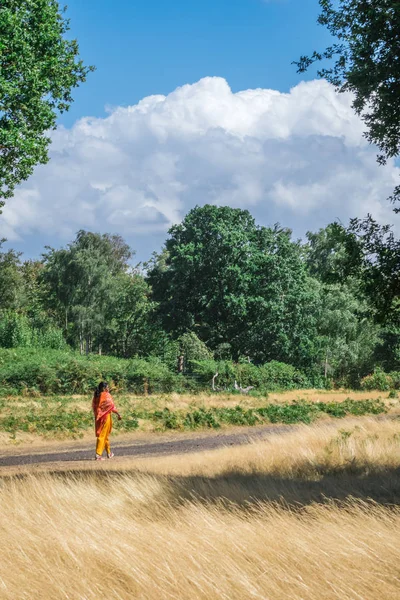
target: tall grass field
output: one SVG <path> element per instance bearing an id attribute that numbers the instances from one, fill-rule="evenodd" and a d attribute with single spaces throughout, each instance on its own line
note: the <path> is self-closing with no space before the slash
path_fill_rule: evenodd
<path id="1" fill-rule="evenodd" d="M 400 590 L 399 572 L 400 556 L 400 422 L 396 419 L 377 421 L 373 416 L 300 426 L 295 431 L 244 447 L 228 448 L 206 453 L 161 458 L 129 459 L 45 469 L 36 473 L 26 467 L 13 474 L 3 472 L 0 481 L 0 543 L 2 550 L 0 565 L 0 597 L 5 600 L 111 599 L 186 600 L 232 599 L 355 600 L 398 599 Z"/>

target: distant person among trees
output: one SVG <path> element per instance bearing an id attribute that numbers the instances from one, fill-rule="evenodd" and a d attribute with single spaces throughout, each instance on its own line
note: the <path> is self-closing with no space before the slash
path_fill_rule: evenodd
<path id="1" fill-rule="evenodd" d="M 117 410 L 109 390 L 109 386 L 107 382 L 101 382 L 96 389 L 94 395 L 92 404 L 95 420 L 95 428 L 97 441 L 96 446 L 96 460 L 104 460 L 102 456 L 105 449 L 106 450 L 108 458 L 113 458 L 114 455 L 111 450 L 110 445 L 109 438 L 112 428 L 112 413 L 116 414 L 119 420 L 121 420 L 121 416 Z"/>

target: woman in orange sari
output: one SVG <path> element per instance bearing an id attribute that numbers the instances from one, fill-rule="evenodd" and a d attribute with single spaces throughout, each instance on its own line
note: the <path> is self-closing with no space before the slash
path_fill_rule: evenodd
<path id="1" fill-rule="evenodd" d="M 116 414 L 120 421 L 121 417 L 115 406 L 113 399 L 109 391 L 108 383 L 104 382 L 101 382 L 95 391 L 92 404 L 95 420 L 95 428 L 97 441 L 96 446 L 96 460 L 104 460 L 102 456 L 104 450 L 106 450 L 108 458 L 112 458 L 114 455 L 111 451 L 109 439 L 109 436 L 112 429 L 112 413 Z"/>

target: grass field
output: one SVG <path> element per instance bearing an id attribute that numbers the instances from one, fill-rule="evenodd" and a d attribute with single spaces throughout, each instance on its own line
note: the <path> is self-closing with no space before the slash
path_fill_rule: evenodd
<path id="1" fill-rule="evenodd" d="M 72 469 L 62 466 L 33 475 L 29 468 L 21 469 L 18 476 L 0 478 L 0 544 L 4 550 L 0 564 L 0 597 L 6 600 L 23 599 L 154 599 L 308 599 L 372 600 L 399 598 L 400 520 L 400 420 L 377 421 L 372 418 L 346 419 L 329 426 L 321 422 L 260 443 L 200 454 L 154 459 L 123 459 Z"/>
<path id="2" fill-rule="evenodd" d="M 123 395 L 114 398 L 124 420 L 115 424 L 114 434 L 147 433 L 222 428 L 245 425 L 249 426 L 267 423 L 310 423 L 317 419 L 359 414 L 377 414 L 385 412 L 395 413 L 399 411 L 400 404 L 399 400 L 381 392 L 331 392 L 316 390 L 301 390 L 291 392 L 275 393 L 265 397 L 258 397 L 219 394 L 215 395 L 200 394 L 196 395 L 131 396 Z M 33 442 L 39 437 L 46 440 L 59 440 L 69 438 L 84 438 L 93 436 L 93 419 L 91 411 L 91 398 L 87 396 L 46 396 L 34 397 L 0 397 L 0 436 L 2 443 L 12 445 Z"/>

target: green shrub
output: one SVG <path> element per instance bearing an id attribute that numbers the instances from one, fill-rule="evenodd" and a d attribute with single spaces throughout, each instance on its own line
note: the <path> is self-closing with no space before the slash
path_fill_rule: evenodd
<path id="1" fill-rule="evenodd" d="M 324 413 L 336 418 L 342 418 L 348 415 L 383 414 L 386 410 L 381 400 L 368 400 L 356 401 L 348 399 L 342 403 L 313 403 L 301 401 L 290 404 L 272 404 L 253 409 L 247 409 L 240 406 L 225 408 L 194 409 L 189 411 L 172 411 L 166 407 L 162 410 L 137 412 L 133 411 L 124 412 L 124 419 L 115 422 L 116 429 L 123 431 L 133 431 L 139 427 L 139 419 L 151 420 L 160 430 L 172 430 L 210 428 L 217 429 L 224 424 L 239 426 L 252 426 L 265 423 L 282 423 L 287 424 L 310 423 Z M 68 410 L 68 402 L 63 402 L 61 398 L 57 398 L 57 404 L 42 399 L 40 407 L 31 409 L 23 416 L 7 415 L 0 418 L 0 431 L 5 431 L 14 435 L 18 431 L 42 434 L 51 433 L 60 433 L 64 435 L 77 435 L 93 426 L 93 417 L 90 410 Z"/>
<path id="2" fill-rule="evenodd" d="M 39 350 L 24 348 L 15 349 L 0 349 L 0 384 L 7 393 L 34 393 L 39 392 L 43 394 L 90 394 L 102 379 L 109 382 L 114 390 L 135 392 L 140 394 L 144 392 L 144 383 L 146 379 L 148 393 L 179 391 L 184 388 L 183 378 L 171 373 L 165 364 L 158 359 L 138 359 L 128 360 L 96 355 L 82 356 L 71 351 Z"/>
<path id="3" fill-rule="evenodd" d="M 262 376 L 263 387 L 271 391 L 280 390 L 286 390 L 306 388 L 312 387 L 311 383 L 306 376 L 306 375 L 291 365 L 275 361 L 272 361 L 260 367 L 260 369 Z"/>
<path id="4" fill-rule="evenodd" d="M 275 361 L 259 367 L 249 363 L 236 364 L 230 361 L 219 361 L 209 360 L 193 362 L 193 372 L 185 376 L 172 371 L 160 358 L 151 358 L 120 359 L 115 357 L 94 355 L 84 356 L 72 351 L 63 349 L 59 350 L 29 348 L 0 348 L 0 385 L 6 394 L 46 394 L 90 394 L 101 380 L 108 381 L 115 392 L 127 392 L 142 394 L 146 391 L 150 394 L 160 393 L 210 391 L 213 376 L 218 372 L 218 376 L 215 381 L 217 391 L 235 392 L 234 382 L 244 388 L 249 386 L 254 388 L 249 394 L 257 396 L 267 396 L 269 391 L 286 390 L 312 387 L 315 382 L 305 374 L 291 366 Z M 400 389 L 400 372 L 386 374 L 377 368 L 374 373 L 361 381 L 361 388 L 367 390 L 378 389 L 384 391 L 392 389 Z"/>
<path id="5" fill-rule="evenodd" d="M 389 373 L 389 375 L 392 381 L 393 387 L 393 389 L 398 390 L 400 390 L 400 371 L 393 371 Z"/>
<path id="6" fill-rule="evenodd" d="M 32 332 L 28 316 L 17 313 L 14 311 L 2 311 L 0 318 L 0 347 L 6 348 L 25 347 L 31 346 L 32 336 Z"/>
<path id="7" fill-rule="evenodd" d="M 48 323 L 44 324 L 39 328 L 33 326 L 27 315 L 21 314 L 14 311 L 0 311 L 0 348 L 37 348 L 63 350 L 67 348 L 63 333 L 60 329 Z"/>
<path id="8" fill-rule="evenodd" d="M 212 354 L 205 344 L 198 338 L 194 332 L 188 332 L 179 337 L 178 340 L 179 348 L 184 357 L 185 364 L 185 368 L 190 371 L 192 368 L 192 362 L 195 361 L 208 360 L 212 359 Z"/>
<path id="9" fill-rule="evenodd" d="M 201 409 L 186 413 L 183 423 L 184 427 L 188 429 L 194 429 L 204 427 L 218 429 L 220 425 L 216 418 L 216 416 L 212 410 L 208 410 L 199 408 Z"/>
<path id="10" fill-rule="evenodd" d="M 373 374 L 371 374 L 363 378 L 360 383 L 360 386 L 362 390 L 370 391 L 375 390 L 383 391 L 387 391 L 394 387 L 393 381 L 391 375 L 387 374 L 382 370 L 379 367 L 374 370 Z"/>
<path id="11" fill-rule="evenodd" d="M 128 390 L 137 393 L 143 393 L 146 382 L 148 393 L 168 393 L 174 391 L 178 391 L 182 385 L 182 378 L 171 372 L 165 364 L 159 358 L 151 358 L 147 360 L 143 359 L 135 359 L 127 361 L 126 370 L 126 386 Z"/>
<path id="12" fill-rule="evenodd" d="M 181 423 L 177 416 L 179 416 L 177 412 L 171 411 L 167 408 L 164 408 L 163 411 L 155 411 L 152 415 L 152 420 L 160 424 L 162 428 L 167 429 L 177 429 L 181 428 Z"/>
<path id="13" fill-rule="evenodd" d="M 306 375 L 297 369 L 289 365 L 275 361 L 260 366 L 256 366 L 247 362 L 236 364 L 229 361 L 223 361 L 207 360 L 205 361 L 193 361 L 193 371 L 198 377 L 199 383 L 204 387 L 208 386 L 210 389 L 213 376 L 218 373 L 215 383 L 217 389 L 227 391 L 233 390 L 235 381 L 243 388 L 252 386 L 259 391 L 266 393 L 270 391 L 287 390 L 312 387 L 312 383 Z"/>
<path id="14" fill-rule="evenodd" d="M 318 409 L 315 404 L 302 401 L 291 404 L 284 404 L 270 405 L 264 408 L 257 409 L 256 413 L 267 419 L 272 423 L 283 423 L 287 424 L 302 423 L 310 424 L 318 415 Z"/>

